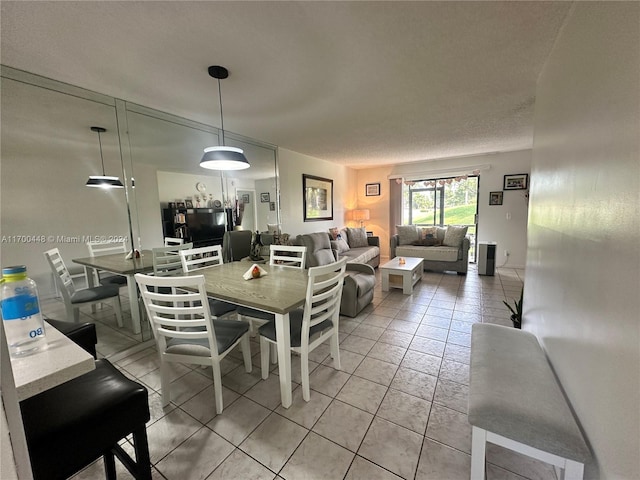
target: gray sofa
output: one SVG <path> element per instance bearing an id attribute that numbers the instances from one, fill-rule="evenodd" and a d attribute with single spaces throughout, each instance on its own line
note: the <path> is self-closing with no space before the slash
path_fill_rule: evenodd
<path id="1" fill-rule="evenodd" d="M 447 271 L 454 271 L 459 275 L 465 275 L 468 270 L 468 256 L 470 245 L 470 238 L 466 235 L 461 240 L 458 246 L 452 245 L 438 245 L 430 246 L 424 244 L 420 244 L 420 227 L 416 227 L 416 236 L 413 241 L 408 234 L 407 226 L 395 227 L 404 229 L 405 236 L 397 234 L 392 236 L 390 244 L 391 258 L 398 256 L 424 258 L 423 269 L 442 272 Z M 434 237 L 436 243 L 440 243 L 444 242 L 447 230 L 447 227 L 438 227 Z"/>
<path id="2" fill-rule="evenodd" d="M 340 314 L 351 317 L 357 316 L 372 301 L 375 284 L 375 273 L 373 264 L 379 265 L 379 248 L 376 244 L 380 240 L 376 237 L 368 237 L 368 240 L 375 244 L 368 247 L 358 247 L 359 251 L 355 247 L 346 266 L 346 274 L 341 303 Z M 307 246 L 306 260 L 307 268 L 336 262 L 340 256 L 337 249 L 334 249 L 328 233 L 322 232 L 298 235 L 295 244 Z M 346 257 L 347 250 L 342 254 Z M 359 262 L 368 258 L 367 261 Z"/>

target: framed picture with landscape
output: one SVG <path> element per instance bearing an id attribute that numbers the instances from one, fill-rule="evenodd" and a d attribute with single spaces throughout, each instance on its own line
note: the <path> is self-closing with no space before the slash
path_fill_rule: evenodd
<path id="1" fill-rule="evenodd" d="M 303 174 L 303 206 L 304 222 L 312 221 L 333 220 L 333 180 L 309 175 Z"/>
<path id="2" fill-rule="evenodd" d="M 528 174 L 513 174 L 511 175 L 504 175 L 504 183 L 503 190 L 523 190 L 528 188 Z"/>

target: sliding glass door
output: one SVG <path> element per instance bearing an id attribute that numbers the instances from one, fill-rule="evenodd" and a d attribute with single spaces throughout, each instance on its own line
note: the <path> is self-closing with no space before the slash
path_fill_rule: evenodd
<path id="1" fill-rule="evenodd" d="M 459 225 L 468 226 L 468 234 L 471 238 L 471 246 L 469 254 L 470 261 L 475 261 L 477 221 L 477 205 L 479 176 L 470 176 L 466 178 L 460 177 L 410 181 L 404 191 L 404 218 L 406 224 L 423 225 Z"/>

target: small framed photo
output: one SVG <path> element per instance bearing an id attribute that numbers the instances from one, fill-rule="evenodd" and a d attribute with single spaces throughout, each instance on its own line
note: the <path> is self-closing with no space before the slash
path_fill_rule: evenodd
<path id="1" fill-rule="evenodd" d="M 276 207 L 275 209 L 275 202 L 270 202 L 269 205 L 269 210 L 271 211 L 275 211 Z"/>
<path id="2" fill-rule="evenodd" d="M 489 205 L 502 205 L 503 203 L 503 191 L 492 191 L 494 192 L 490 192 Z"/>
<path id="3" fill-rule="evenodd" d="M 270 193 L 268 192 L 264 193 L 261 193 L 260 195 L 261 203 L 269 203 L 270 201 Z"/>
<path id="4" fill-rule="evenodd" d="M 193 208 L 193 203 L 191 199 L 187 199 L 186 198 L 185 203 L 186 208 Z"/>
<path id="5" fill-rule="evenodd" d="M 504 181 L 503 190 L 523 190 L 528 188 L 528 174 L 514 174 L 512 175 L 504 175 Z"/>
<path id="6" fill-rule="evenodd" d="M 173 209 L 177 208 L 176 207 L 176 203 L 174 202 L 168 202 L 168 208 Z"/>
<path id="7" fill-rule="evenodd" d="M 251 203 L 250 202 L 250 195 L 248 194 L 243 194 L 242 193 L 241 198 L 242 203 L 247 204 Z"/>
<path id="8" fill-rule="evenodd" d="M 185 202 L 176 202 L 176 208 L 185 208 Z"/>
<path id="9" fill-rule="evenodd" d="M 370 184 L 366 184 L 365 189 L 366 196 L 380 196 L 380 183 L 368 183 Z"/>

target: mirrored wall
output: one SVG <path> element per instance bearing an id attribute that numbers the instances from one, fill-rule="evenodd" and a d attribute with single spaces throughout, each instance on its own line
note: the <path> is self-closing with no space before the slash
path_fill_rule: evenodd
<path id="1" fill-rule="evenodd" d="M 246 200 L 241 228 L 264 231 L 268 224 L 279 223 L 279 195 L 277 147 L 225 131 L 226 144 L 243 148 L 252 166 L 247 170 L 221 173 L 200 168 L 199 163 L 204 147 L 218 144 L 217 128 L 25 72 L 2 66 L 1 150 L 0 234 L 2 238 L 2 266 L 26 264 L 30 275 L 38 284 L 44 312 L 52 318 L 66 319 L 64 306 L 54 285 L 52 273 L 44 257 L 45 250 L 58 248 L 72 273 L 77 272 L 76 285 L 83 288 L 82 268 L 72 260 L 88 256 L 86 240 L 124 236 L 132 246 L 146 250 L 163 245 L 162 208 L 173 202 L 190 200 L 195 207 L 198 201 L 202 207 L 215 200 L 232 204 Z M 113 356 L 151 338 L 147 327 L 138 335 L 131 330 L 131 303 L 122 288 L 125 328 L 117 327 L 113 313 L 107 306 L 92 312 L 90 308 L 83 309 L 82 320 L 96 322 L 99 340 L 98 349 L 102 356 Z M 126 189 L 108 190 L 85 188 L 89 175 L 101 174 L 101 156 L 97 135 L 89 129 L 99 125 L 107 130 L 100 138 L 106 174 L 120 177 Z"/>

